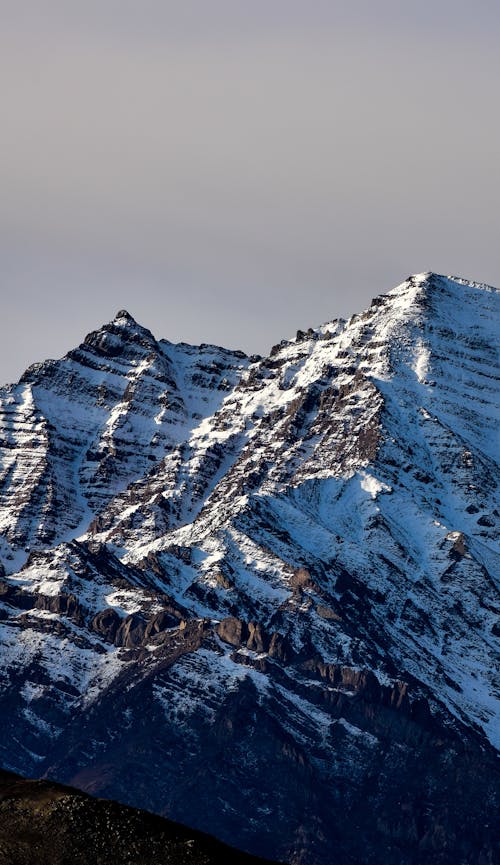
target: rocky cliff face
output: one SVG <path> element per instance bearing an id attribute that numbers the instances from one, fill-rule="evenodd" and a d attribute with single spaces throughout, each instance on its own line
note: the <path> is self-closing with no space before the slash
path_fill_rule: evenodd
<path id="1" fill-rule="evenodd" d="M 276 345 L 264 359 L 205 345 L 198 348 L 157 341 L 124 311 L 65 358 L 31 367 L 18 384 L 1 390 L 0 519 L 4 575 L 0 584 L 1 698 L 1 760 L 8 769 L 52 777 L 193 824 L 253 853 L 296 863 L 485 863 L 494 862 L 498 782 L 498 584 L 495 573 L 498 468 L 496 461 L 498 293 L 489 287 L 432 274 L 414 276 L 349 321 L 334 321 Z"/>

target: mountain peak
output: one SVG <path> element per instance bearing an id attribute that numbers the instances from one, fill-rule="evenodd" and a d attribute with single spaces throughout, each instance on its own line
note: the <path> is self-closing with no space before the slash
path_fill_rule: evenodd
<path id="1" fill-rule="evenodd" d="M 116 314 L 113 320 L 113 323 L 118 324 L 122 324 L 137 325 L 136 321 L 130 313 L 125 309 L 120 309 Z"/>
<path id="2" fill-rule="evenodd" d="M 156 349 L 157 345 L 155 338 L 149 329 L 139 324 L 127 310 L 121 308 L 114 318 L 97 330 L 90 333 L 85 337 L 84 346 L 92 349 L 105 356 L 110 356 L 121 354 L 125 351 L 130 351 L 134 353 Z"/>

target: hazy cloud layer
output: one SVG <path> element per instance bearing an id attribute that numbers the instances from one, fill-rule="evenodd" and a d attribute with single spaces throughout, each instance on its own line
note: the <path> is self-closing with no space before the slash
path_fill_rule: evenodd
<path id="1" fill-rule="evenodd" d="M 0 2 L 0 126 L 1 381 L 17 377 L 25 365 L 50 354 L 61 354 L 123 306 L 160 336 L 175 340 L 214 341 L 258 352 L 298 328 L 361 309 L 373 295 L 389 288 L 414 271 L 435 269 L 499 284 L 500 122 L 498 110 L 500 5 L 496 2 L 360 2 L 204 0 L 174 3 L 163 0 L 51 0 Z"/>

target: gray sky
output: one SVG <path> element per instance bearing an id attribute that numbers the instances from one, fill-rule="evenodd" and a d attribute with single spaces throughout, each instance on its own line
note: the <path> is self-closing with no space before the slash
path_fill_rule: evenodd
<path id="1" fill-rule="evenodd" d="M 0 381 L 14 380 L 30 362 L 62 354 L 124 306 L 159 337 L 196 342 L 211 341 L 260 353 L 296 330 L 363 309 L 373 296 L 396 285 L 410 273 L 429 269 L 500 284 L 500 139 L 499 84 L 500 3 L 496 0 L 356 0 L 0 0 Z"/>

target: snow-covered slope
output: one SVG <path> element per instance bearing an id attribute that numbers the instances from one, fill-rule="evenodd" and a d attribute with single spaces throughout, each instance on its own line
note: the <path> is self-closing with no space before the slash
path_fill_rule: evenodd
<path id="1" fill-rule="evenodd" d="M 493 821 L 477 828 L 478 800 L 487 814 L 495 814 L 496 752 L 500 745 L 498 685 L 497 455 L 498 435 L 498 291 L 459 279 L 421 273 L 374 301 L 365 313 L 303 332 L 275 346 L 264 359 L 205 345 L 198 348 L 157 341 L 124 311 L 64 359 L 32 366 L 18 384 L 1 390 L 0 510 L 5 576 L 0 592 L 1 687 L 5 704 L 2 746 L 6 767 L 32 774 L 42 772 L 197 825 L 256 853 L 303 863 L 330 863 L 332 842 L 348 862 L 420 862 L 474 862 L 490 855 Z M 450 815 L 450 789 L 462 787 Z"/>
<path id="2" fill-rule="evenodd" d="M 24 558 L 22 552 L 41 548 L 79 534 L 106 502 L 133 481 L 143 476 L 152 464 L 181 445 L 201 419 L 215 411 L 248 363 L 243 354 L 205 345 L 198 347 L 158 342 L 125 311 L 120 311 L 113 322 L 88 335 L 83 344 L 60 361 L 48 361 L 30 367 L 18 384 L 0 390 L 1 477 L 0 524 L 4 540 L 3 555 L 9 570 Z"/>

